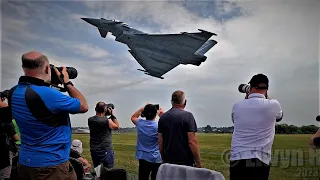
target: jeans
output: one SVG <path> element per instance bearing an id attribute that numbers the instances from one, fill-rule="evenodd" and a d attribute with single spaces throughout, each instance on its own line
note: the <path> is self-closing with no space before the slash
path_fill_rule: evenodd
<path id="1" fill-rule="evenodd" d="M 93 162 L 94 168 L 98 166 L 102 163 L 104 167 L 109 168 L 113 168 L 114 166 L 114 151 L 111 149 L 108 149 L 104 150 L 90 150 L 91 154 L 91 157 Z"/>

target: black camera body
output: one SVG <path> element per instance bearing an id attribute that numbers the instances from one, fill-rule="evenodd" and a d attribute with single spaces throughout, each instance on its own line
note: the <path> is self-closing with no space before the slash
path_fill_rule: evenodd
<path id="1" fill-rule="evenodd" d="M 0 92 L 0 97 L 3 98 L 7 98 L 8 96 L 8 94 L 9 90 L 5 90 L 5 91 Z"/>
<path id="2" fill-rule="evenodd" d="M 51 84 L 56 85 L 63 84 L 63 82 L 61 82 L 58 77 L 54 69 L 55 66 L 51 64 L 50 63 L 51 75 Z M 77 70 L 73 67 L 66 67 L 66 70 L 69 76 L 69 79 L 74 79 L 76 78 L 78 74 Z M 62 71 L 62 67 L 56 67 L 59 72 L 61 73 Z M 67 82 L 64 82 L 64 84 L 65 83 Z"/>
<path id="3" fill-rule="evenodd" d="M 115 107 L 114 104 L 110 103 L 109 104 L 105 104 L 105 112 L 106 110 L 105 116 L 107 116 L 111 115 L 108 109 L 112 109 L 112 111 Z"/>

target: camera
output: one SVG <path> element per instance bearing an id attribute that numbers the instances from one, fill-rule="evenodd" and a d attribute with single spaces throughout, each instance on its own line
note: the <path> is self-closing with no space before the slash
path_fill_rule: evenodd
<path id="1" fill-rule="evenodd" d="M 249 94 L 250 92 L 250 85 L 246 84 L 240 84 L 238 88 L 239 92 Z"/>
<path id="2" fill-rule="evenodd" d="M 8 96 L 8 94 L 9 90 L 5 90 L 5 91 L 0 92 L 0 97 L 3 98 L 7 98 Z"/>
<path id="3" fill-rule="evenodd" d="M 111 108 L 109 109 L 113 109 L 116 107 L 111 103 L 107 104 L 105 106 L 105 112 L 106 110 L 105 116 L 111 115 L 108 109 Z"/>
<path id="4" fill-rule="evenodd" d="M 55 66 L 51 64 L 50 63 L 51 75 L 51 84 L 58 85 L 63 83 L 59 80 L 59 79 L 56 73 L 55 72 L 54 68 Z M 74 79 L 76 78 L 78 74 L 77 70 L 73 67 L 66 67 L 66 70 L 69 76 L 69 79 Z M 56 67 L 59 72 L 61 73 L 62 71 L 62 67 Z"/>
<path id="5" fill-rule="evenodd" d="M 320 122 L 320 115 L 319 115 L 316 117 L 316 121 L 319 122 Z"/>

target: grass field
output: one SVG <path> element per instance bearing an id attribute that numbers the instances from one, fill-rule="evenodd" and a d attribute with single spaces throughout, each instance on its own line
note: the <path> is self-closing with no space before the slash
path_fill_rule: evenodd
<path id="1" fill-rule="evenodd" d="M 315 152 L 309 150 L 308 145 L 310 135 L 276 135 L 273 146 L 273 157 L 269 180 L 318 180 L 320 176 L 320 151 Z M 202 164 L 206 168 L 218 171 L 224 175 L 226 179 L 229 179 L 229 170 L 228 151 L 230 148 L 231 138 L 231 134 L 198 134 Z M 136 133 L 125 133 L 117 134 L 113 133 L 113 145 L 115 153 L 115 166 L 119 168 L 125 168 L 130 176 L 131 175 L 137 177 L 138 167 L 138 163 L 135 158 L 136 138 Z M 72 139 L 80 139 L 83 143 L 84 149 L 83 156 L 91 162 L 89 146 L 89 135 L 81 134 L 74 134 Z"/>

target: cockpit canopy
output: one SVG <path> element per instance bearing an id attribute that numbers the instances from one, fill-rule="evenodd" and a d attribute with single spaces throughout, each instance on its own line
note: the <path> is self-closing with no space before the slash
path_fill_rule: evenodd
<path id="1" fill-rule="evenodd" d="M 131 28 L 127 23 L 122 23 L 122 26 L 126 27 Z"/>
<path id="2" fill-rule="evenodd" d="M 118 22 L 122 22 L 116 19 L 112 19 L 111 21 Z"/>

